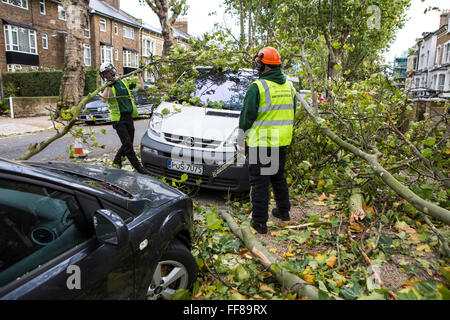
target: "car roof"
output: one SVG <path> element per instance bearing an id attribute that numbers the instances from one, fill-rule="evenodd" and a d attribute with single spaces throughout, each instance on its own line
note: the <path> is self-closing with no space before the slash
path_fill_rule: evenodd
<path id="1" fill-rule="evenodd" d="M 63 175 L 60 175 L 52 171 L 39 168 L 33 167 L 24 163 L 12 160 L 5 159 L 0 157 L 0 173 L 7 173 L 19 176 L 31 177 L 42 181 L 54 183 L 56 185 L 61 185 L 64 187 L 71 189 L 75 188 L 80 189 L 88 190 L 92 193 L 100 194 L 105 195 L 109 194 L 99 189 L 93 188 L 86 184 L 82 184 L 71 178 Z"/>

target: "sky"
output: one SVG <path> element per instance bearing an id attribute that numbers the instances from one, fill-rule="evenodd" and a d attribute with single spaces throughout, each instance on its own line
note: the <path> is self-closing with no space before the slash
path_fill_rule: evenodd
<path id="1" fill-rule="evenodd" d="M 436 6 L 442 9 L 450 9 L 450 0 L 412 0 L 412 4 L 407 13 L 408 20 L 403 28 L 397 32 L 396 39 L 384 55 L 386 62 L 392 62 L 395 56 L 399 56 L 405 51 L 414 46 L 416 38 L 421 37 L 422 33 L 428 31 L 428 32 L 437 30 L 439 26 L 439 19 L 440 13 L 436 11 L 430 11 L 424 15 L 424 10 L 430 6 Z M 236 35 L 240 32 L 235 20 L 228 15 L 224 15 L 224 10 L 222 6 L 222 0 L 187 0 L 189 7 L 187 15 L 188 23 L 188 33 L 194 36 L 200 36 L 205 32 L 213 30 L 215 22 L 232 29 Z M 159 21 L 157 17 L 147 5 L 141 7 L 138 0 L 121 0 L 121 9 L 156 26 L 159 26 Z M 216 11 L 216 15 L 209 14 Z"/>

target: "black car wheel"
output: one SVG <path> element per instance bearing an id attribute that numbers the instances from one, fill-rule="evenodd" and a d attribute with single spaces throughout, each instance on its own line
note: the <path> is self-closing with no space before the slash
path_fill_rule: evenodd
<path id="1" fill-rule="evenodd" d="M 157 266 L 147 293 L 147 299 L 150 300 L 158 300 L 157 299 L 170 300 L 173 294 L 179 289 L 190 289 L 196 279 L 198 270 L 196 262 L 191 253 L 179 240 L 173 240 L 168 247 L 162 256 Z"/>

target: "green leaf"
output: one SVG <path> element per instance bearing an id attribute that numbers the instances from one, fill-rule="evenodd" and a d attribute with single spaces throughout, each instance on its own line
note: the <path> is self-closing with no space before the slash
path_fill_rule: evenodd
<path id="1" fill-rule="evenodd" d="M 433 146 L 435 144 L 436 140 L 437 139 L 433 137 L 429 137 L 429 138 L 422 142 L 426 145 L 429 146 Z"/>
<path id="2" fill-rule="evenodd" d="M 218 217 L 216 213 L 211 211 L 207 211 L 205 215 L 205 219 L 207 224 L 207 228 L 211 230 L 221 229 L 223 220 L 218 219 Z"/>
<path id="3" fill-rule="evenodd" d="M 301 232 L 297 232 L 299 233 L 297 235 L 293 237 L 293 240 L 300 244 L 302 244 L 307 241 L 311 234 L 311 232 L 309 231 L 305 231 Z"/>
<path id="4" fill-rule="evenodd" d="M 450 271 L 447 270 L 443 268 L 440 269 L 440 270 L 443 275 L 445 278 L 448 284 L 449 282 L 450 284 Z"/>
<path id="5" fill-rule="evenodd" d="M 367 296 L 364 295 L 359 297 L 358 298 L 357 300 L 385 300 L 385 295 L 382 293 L 374 292 Z"/>
<path id="6" fill-rule="evenodd" d="M 186 289 L 179 289 L 172 295 L 171 300 L 191 300 L 192 298 L 191 293 Z"/>
<path id="7" fill-rule="evenodd" d="M 443 300 L 450 300 L 450 290 L 446 289 L 448 288 L 442 287 L 438 289 L 438 291 L 442 296 Z"/>
<path id="8" fill-rule="evenodd" d="M 418 300 L 418 298 L 417 296 L 412 289 L 409 289 L 409 291 L 405 293 L 396 293 L 397 297 L 398 295 L 399 300 Z"/>
<path id="9" fill-rule="evenodd" d="M 422 152 L 422 156 L 426 158 L 430 157 L 433 153 L 432 149 L 428 148 L 425 148 Z"/>
<path id="10" fill-rule="evenodd" d="M 236 274 L 239 280 L 240 281 L 244 281 L 249 279 L 250 277 L 250 275 L 246 269 L 240 264 L 238 264 L 235 269 Z"/>

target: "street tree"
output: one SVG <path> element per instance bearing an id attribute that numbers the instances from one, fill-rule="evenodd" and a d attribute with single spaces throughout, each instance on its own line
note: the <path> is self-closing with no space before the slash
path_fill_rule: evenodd
<path id="1" fill-rule="evenodd" d="M 67 33 L 65 41 L 64 62 L 63 72 L 60 87 L 59 101 L 57 107 L 56 117 L 60 116 L 62 110 L 70 108 L 80 102 L 83 96 L 85 80 L 85 68 L 83 58 L 83 48 L 84 30 L 88 27 L 89 13 L 89 0 L 62 0 L 61 3 L 65 11 L 67 22 Z"/>
<path id="2" fill-rule="evenodd" d="M 158 17 L 159 18 L 162 30 L 162 34 L 164 41 L 162 56 L 165 57 L 169 55 L 170 51 L 174 44 L 173 35 L 173 25 L 176 21 L 178 17 L 184 15 L 187 11 L 188 7 L 185 0 L 139 0 L 141 5 L 147 4 Z"/>

